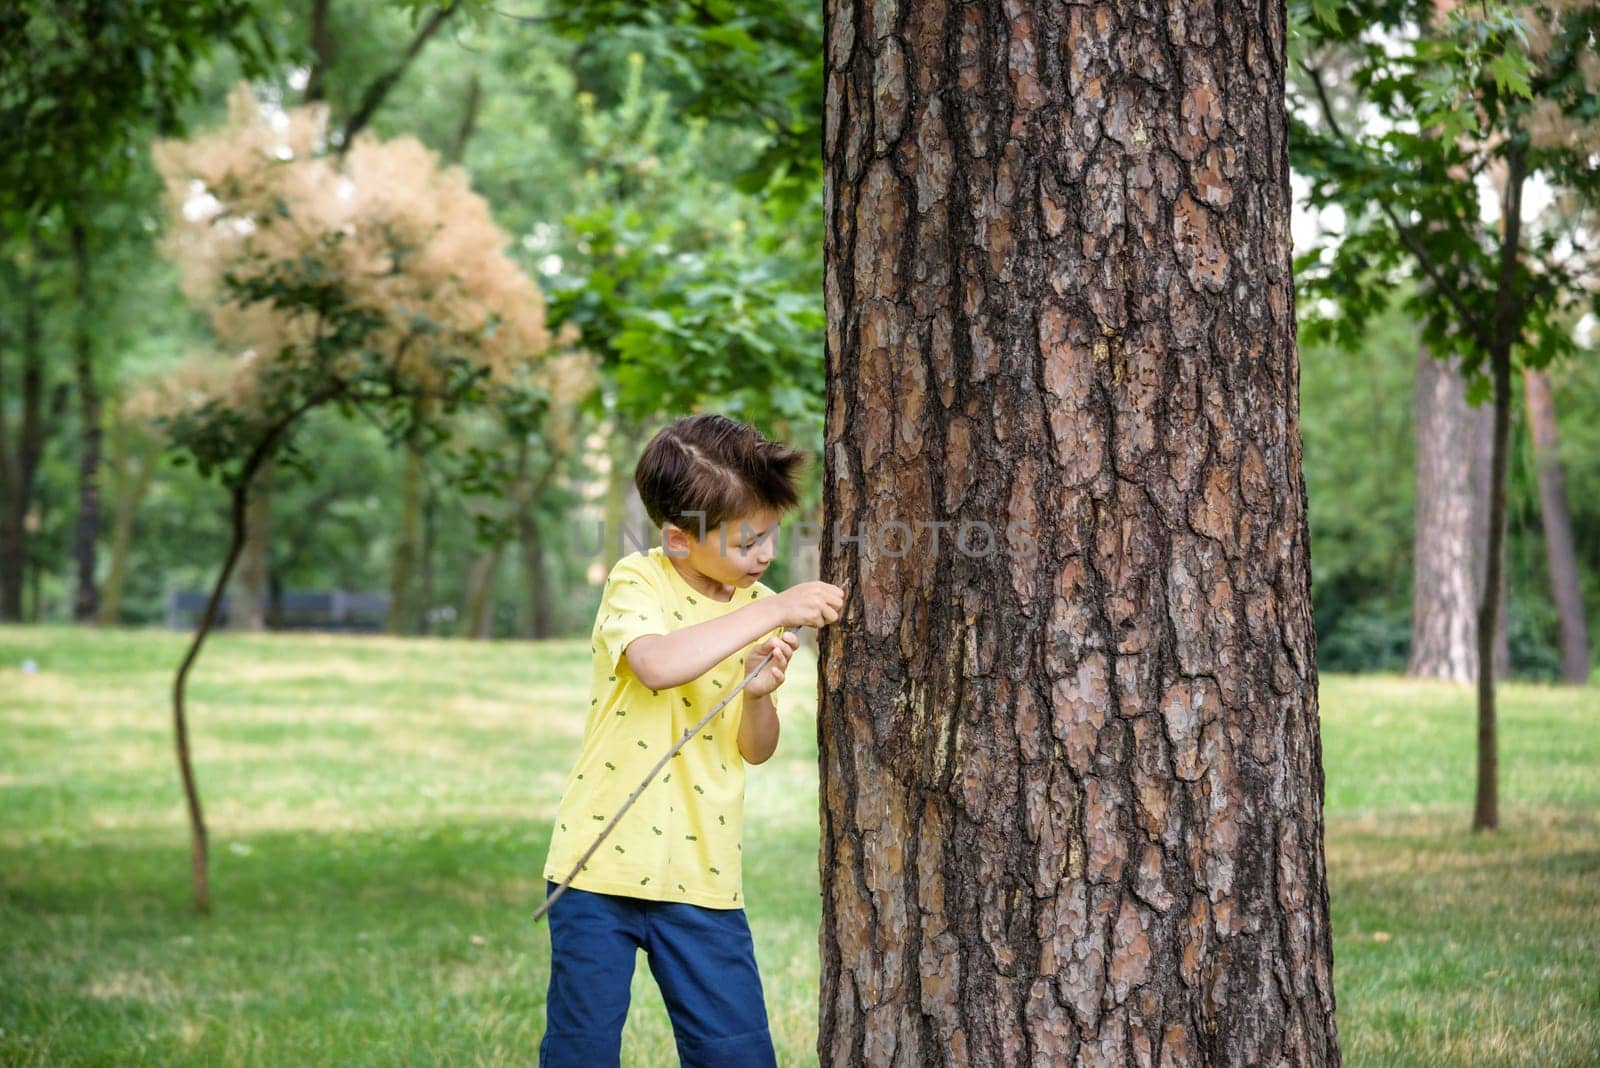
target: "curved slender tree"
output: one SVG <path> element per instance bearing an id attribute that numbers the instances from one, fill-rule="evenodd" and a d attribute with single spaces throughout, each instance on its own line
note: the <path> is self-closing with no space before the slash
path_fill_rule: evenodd
<path id="1" fill-rule="evenodd" d="M 206 832 L 188 744 L 184 688 L 244 544 L 251 481 L 266 461 L 309 478 L 316 460 L 295 448 L 294 432 L 307 412 L 331 403 L 347 414 L 362 410 L 383 424 L 391 445 L 444 438 L 443 420 L 464 405 L 500 404 L 526 410 L 542 389 L 542 358 L 554 342 L 545 328 L 541 291 L 503 251 L 507 240 L 460 168 L 440 168 L 436 155 L 410 137 L 383 142 L 364 132 L 330 150 L 325 106 L 318 104 L 284 111 L 264 106 L 242 85 L 229 98 L 229 123 L 211 134 L 157 144 L 155 156 L 166 183 L 170 224 L 162 248 L 177 263 L 186 295 L 207 312 L 225 353 L 219 364 L 193 373 L 201 387 L 184 392 L 161 422 L 179 454 L 193 458 L 202 474 L 217 473 L 230 494 L 232 538 L 199 625 L 174 681 L 173 701 L 177 756 L 191 819 L 193 884 L 197 908 L 209 912 Z M 475 454 L 465 480 L 475 488 L 504 490 L 493 478 L 493 458 Z M 438 418 L 421 429 L 412 423 L 420 410 Z"/>

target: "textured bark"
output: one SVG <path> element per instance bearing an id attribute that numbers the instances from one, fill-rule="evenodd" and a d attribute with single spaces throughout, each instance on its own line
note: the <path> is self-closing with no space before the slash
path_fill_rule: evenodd
<path id="1" fill-rule="evenodd" d="M 1588 637 L 1562 460 L 1554 400 L 1548 379 L 1542 371 L 1525 368 L 1523 376 L 1525 401 L 1537 465 L 1543 530 L 1553 599 L 1558 613 L 1563 682 L 1583 686 L 1589 677 Z"/>
<path id="2" fill-rule="evenodd" d="M 80 439 L 79 458 L 79 502 L 74 537 L 74 556 L 77 568 L 73 615 L 77 622 L 98 622 L 100 594 L 96 576 L 97 552 L 100 523 L 100 490 L 99 475 L 102 448 L 101 393 L 94 369 L 94 336 L 99 324 L 95 319 L 90 253 L 86 228 L 81 222 L 73 222 L 69 235 L 74 266 L 75 294 L 77 305 L 74 321 L 74 368 L 79 406 Z"/>
<path id="3" fill-rule="evenodd" d="M 823 905 L 820 1058 L 823 1065 L 1338 1064 L 1323 851 L 1322 778 L 1290 256 L 1283 5 L 826 2 L 825 184 L 828 393 L 822 573 L 848 590 L 842 623 L 822 632 L 820 721 Z"/>
<path id="4" fill-rule="evenodd" d="M 1420 348 L 1413 395 L 1416 467 L 1415 480 L 1412 629 L 1407 675 L 1471 683 L 1477 678 L 1477 621 L 1486 566 L 1493 431 L 1493 407 L 1468 405 L 1457 358 L 1446 363 Z M 1497 621 L 1494 666 L 1497 677 L 1508 675 L 1509 659 L 1506 622 L 1502 612 Z"/>

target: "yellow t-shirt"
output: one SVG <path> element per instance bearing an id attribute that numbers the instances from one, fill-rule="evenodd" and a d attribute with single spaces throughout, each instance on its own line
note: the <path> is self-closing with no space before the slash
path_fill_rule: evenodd
<path id="1" fill-rule="evenodd" d="M 640 635 L 664 634 L 727 614 L 776 592 L 760 582 L 734 592 L 730 602 L 717 601 L 690 587 L 660 546 L 619 559 L 608 577 L 592 634 L 593 665 L 591 695 L 579 757 L 567 780 L 557 811 L 544 873 L 551 881 L 562 881 L 662 755 L 739 682 L 749 650 L 784 630 L 777 627 L 688 683 L 656 692 L 633 676 L 622 651 Z M 745 763 L 736 743 L 744 704 L 742 690 L 656 775 L 570 885 L 578 889 L 655 900 L 685 902 L 713 908 L 743 908 L 741 856 Z"/>

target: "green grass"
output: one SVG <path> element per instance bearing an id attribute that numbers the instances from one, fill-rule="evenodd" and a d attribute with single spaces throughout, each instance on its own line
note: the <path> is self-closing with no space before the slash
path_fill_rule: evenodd
<path id="1" fill-rule="evenodd" d="M 190 725 L 212 844 L 213 916 L 192 914 L 184 808 L 172 751 L 169 688 L 187 636 L 153 632 L 0 627 L 0 1064 L 531 1064 L 537 1055 L 548 961 L 547 932 L 527 919 L 540 897 L 548 825 L 581 730 L 589 652 L 583 640 L 538 645 L 277 635 L 212 637 L 190 681 Z M 1322 698 L 1339 1029 L 1350 1064 L 1587 1064 L 1600 1041 L 1600 688 L 1501 687 L 1503 832 L 1489 837 L 1469 834 L 1473 755 L 1471 690 L 1384 677 L 1324 676 Z M 749 774 L 745 888 L 781 1064 L 814 1064 L 818 920 L 814 662 L 804 653 L 792 669 L 779 755 Z M 674 1064 L 669 1023 L 641 958 L 624 1045 L 627 1065 Z"/>

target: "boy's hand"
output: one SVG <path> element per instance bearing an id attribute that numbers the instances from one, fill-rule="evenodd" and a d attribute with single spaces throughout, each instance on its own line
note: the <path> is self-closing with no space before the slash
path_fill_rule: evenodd
<path id="1" fill-rule="evenodd" d="M 754 699 L 771 695 L 785 680 L 785 670 L 790 658 L 799 645 L 799 636 L 787 630 L 780 638 L 768 638 L 752 650 L 745 660 L 744 671 L 746 677 L 769 652 L 773 652 L 773 658 L 762 671 L 747 683 L 743 692 L 746 697 Z"/>
<path id="2" fill-rule="evenodd" d="M 787 627 L 808 626 L 818 628 L 838 620 L 844 604 L 844 592 L 842 588 L 824 581 L 808 581 L 793 586 L 776 595 L 774 600 L 781 608 L 783 625 Z"/>

